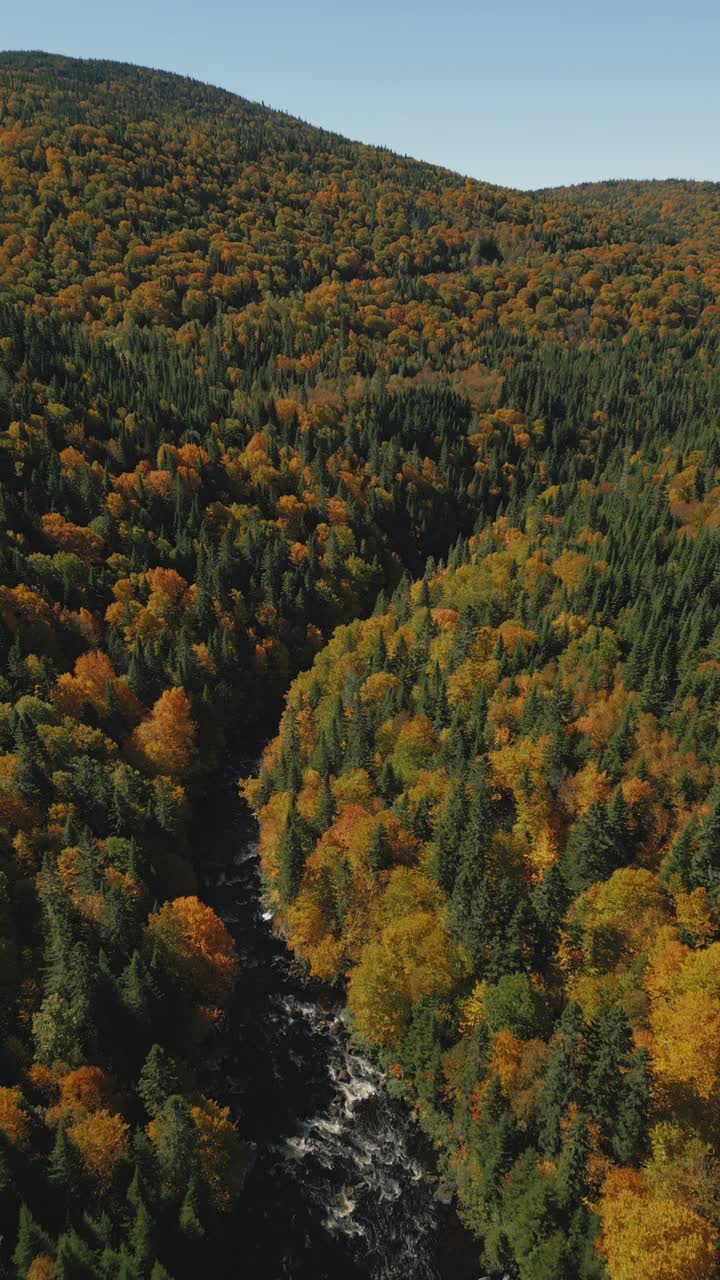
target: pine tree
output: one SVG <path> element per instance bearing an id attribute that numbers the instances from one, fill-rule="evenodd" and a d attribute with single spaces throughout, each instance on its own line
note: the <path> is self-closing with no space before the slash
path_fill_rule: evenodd
<path id="1" fill-rule="evenodd" d="M 187 1101 L 179 1095 L 173 1095 L 168 1099 L 156 1120 L 157 1133 L 156 1152 L 162 1176 L 162 1188 L 165 1194 L 177 1200 L 184 1195 L 195 1170 L 197 1145 L 197 1134 Z"/>
<path id="2" fill-rule="evenodd" d="M 278 852 L 278 889 L 282 903 L 286 907 L 292 904 L 296 897 L 301 884 L 306 861 L 310 848 L 311 841 L 307 825 L 298 810 L 294 798 L 291 802 L 285 826 L 280 840 Z"/>
<path id="3" fill-rule="evenodd" d="M 582 1113 L 578 1113 L 574 1118 L 567 1134 L 563 1140 L 557 1167 L 557 1192 L 559 1205 L 566 1210 L 580 1203 L 586 1194 L 587 1180 L 587 1163 L 590 1147 L 586 1120 Z"/>
<path id="4" fill-rule="evenodd" d="M 91 1249 L 72 1227 L 60 1236 L 58 1240 L 53 1280 L 96 1280 L 97 1268 L 95 1257 Z"/>
<path id="5" fill-rule="evenodd" d="M 363 707 L 361 702 L 357 700 L 354 705 L 352 718 L 349 725 L 344 763 L 344 770 L 367 769 L 371 766 L 372 742 Z"/>
<path id="6" fill-rule="evenodd" d="M 101 888 L 102 900 L 102 921 L 106 945 L 126 954 L 131 950 L 133 941 L 137 934 L 137 919 L 133 901 L 125 890 L 115 885 L 104 884 Z"/>
<path id="7" fill-rule="evenodd" d="M 161 1110 L 168 1098 L 179 1091 L 180 1082 L 174 1060 L 160 1044 L 152 1045 L 139 1076 L 137 1088 L 138 1093 L 151 1117 Z"/>
<path id="8" fill-rule="evenodd" d="M 17 1240 L 13 1260 L 19 1280 L 25 1279 L 35 1257 L 41 1254 L 52 1257 L 54 1253 L 51 1238 L 35 1220 L 26 1204 L 22 1203 L 20 1207 L 18 1221 Z"/>
<path id="9" fill-rule="evenodd" d="M 560 1148 L 561 1122 L 570 1104 L 579 1101 L 586 1068 L 586 1029 L 580 1008 L 577 1004 L 571 1002 L 565 1009 L 557 1025 L 555 1033 L 551 1041 L 551 1054 L 537 1103 L 537 1120 L 539 1141 L 544 1154 L 552 1157 Z"/>
<path id="10" fill-rule="evenodd" d="M 155 683 L 150 666 L 147 660 L 146 652 L 141 642 L 137 641 L 130 655 L 127 676 L 128 686 L 147 707 L 153 704 L 155 691 Z"/>
<path id="11" fill-rule="evenodd" d="M 179 1214 L 179 1227 L 184 1236 L 193 1241 L 200 1241 L 205 1234 L 201 1219 L 200 1196 L 198 1181 L 194 1176 L 190 1181 L 187 1191 L 183 1199 Z"/>
<path id="12" fill-rule="evenodd" d="M 48 795 L 48 783 L 41 767 L 41 752 L 36 730 L 27 716 L 20 716 L 15 731 L 15 749 L 17 760 L 15 768 L 15 780 L 17 786 L 28 803 L 35 806 L 41 806 L 46 802 Z"/>
<path id="13" fill-rule="evenodd" d="M 129 1241 L 133 1265 L 141 1275 L 146 1275 L 150 1268 L 154 1257 L 153 1236 L 153 1225 L 147 1207 L 141 1197 L 137 1205 L 135 1215 L 130 1228 Z"/>
<path id="14" fill-rule="evenodd" d="M 720 880 L 720 782 L 715 787 L 710 797 L 708 814 L 701 828 L 697 849 L 691 858 L 688 877 L 691 888 L 703 887 L 717 891 Z"/>
<path id="15" fill-rule="evenodd" d="M 624 825 L 624 810 L 621 793 L 618 788 L 611 802 L 612 811 L 599 801 L 593 802 L 585 814 L 577 821 L 572 829 L 560 862 L 560 868 L 573 896 L 577 895 L 597 881 L 606 879 L 624 862 L 626 842 L 626 831 Z"/>
<path id="16" fill-rule="evenodd" d="M 537 924 L 538 940 L 541 956 L 549 957 L 554 950 L 560 925 L 565 915 L 570 900 L 570 896 L 566 882 L 557 864 L 553 864 L 548 869 L 540 881 L 532 890 L 530 899 Z"/>
<path id="17" fill-rule="evenodd" d="M 368 850 L 368 859 L 371 870 L 377 875 L 389 865 L 386 833 L 383 824 L 379 821 L 373 832 Z"/>
<path id="18" fill-rule="evenodd" d="M 394 770 L 390 759 L 388 757 L 385 762 L 378 778 L 377 787 L 378 793 L 388 804 L 392 804 L 401 787 Z"/>
<path id="19" fill-rule="evenodd" d="M 603 1134 L 608 1141 L 612 1139 L 618 1121 L 621 1093 L 621 1072 L 626 1064 L 630 1043 L 630 1030 L 625 1012 L 618 1005 L 609 1005 L 600 1009 L 591 1029 L 591 1047 L 590 1064 L 587 1080 L 587 1108 L 591 1117 L 600 1127 Z"/>
<path id="20" fill-rule="evenodd" d="M 685 887 L 690 889 L 691 865 L 693 854 L 697 844 L 698 824 L 694 815 L 673 842 L 669 857 L 660 873 L 660 879 L 667 884 L 675 875 L 679 875 Z"/>
<path id="21" fill-rule="evenodd" d="M 150 1280 L 173 1280 L 170 1274 L 162 1264 L 158 1261 L 156 1261 L 153 1266 L 150 1276 Z"/>
<path id="22" fill-rule="evenodd" d="M 621 787 L 617 786 L 607 807 L 607 828 L 611 851 L 610 869 L 614 870 L 631 860 L 630 854 L 627 809 Z"/>
<path id="23" fill-rule="evenodd" d="M 622 1078 L 615 1130 L 612 1139 L 613 1152 L 620 1163 L 626 1165 L 638 1165 L 646 1152 L 650 1103 L 649 1058 L 647 1050 L 641 1049 L 632 1054 L 627 1071 Z"/>
<path id="24" fill-rule="evenodd" d="M 599 768 L 606 771 L 612 782 L 617 784 L 622 776 L 624 767 L 632 752 L 632 739 L 633 733 L 634 711 L 632 703 L 628 703 L 618 727 L 608 740 L 607 746 L 600 759 Z"/>
<path id="25" fill-rule="evenodd" d="M 461 832 L 460 849 L 460 864 L 464 865 L 470 862 L 484 864 L 494 829 L 494 818 L 488 780 L 489 768 L 485 759 L 476 764 L 472 774 L 470 796 L 467 819 Z"/>
<path id="26" fill-rule="evenodd" d="M 528 1147 L 523 1153 L 510 1172 L 503 1189 L 501 1205 L 503 1228 L 520 1274 L 534 1280 L 569 1280 L 564 1265 L 564 1240 L 557 1227 L 554 1187 L 551 1179 L 542 1173 L 538 1167 L 537 1152 Z"/>
<path id="27" fill-rule="evenodd" d="M 157 1009 L 159 994 L 141 954 L 136 950 L 118 980 L 118 989 L 122 1003 L 140 1025 L 149 1026 Z"/>
<path id="28" fill-rule="evenodd" d="M 468 801 L 466 780 L 464 774 L 453 788 L 448 801 L 446 811 L 435 833 L 436 856 L 435 861 L 437 881 L 449 896 L 453 891 L 461 858 L 460 849 L 468 818 Z"/>
<path id="29" fill-rule="evenodd" d="M 334 798 L 327 776 L 323 780 L 322 788 L 318 804 L 317 826 L 320 833 L 327 831 L 332 824 L 336 813 L 336 807 Z"/>
<path id="30" fill-rule="evenodd" d="M 79 1153 L 67 1134 L 67 1123 L 61 1121 L 57 1127 L 53 1148 L 48 1161 L 48 1178 L 51 1184 L 68 1196 L 74 1196 L 79 1190 L 83 1180 L 82 1162 Z"/>

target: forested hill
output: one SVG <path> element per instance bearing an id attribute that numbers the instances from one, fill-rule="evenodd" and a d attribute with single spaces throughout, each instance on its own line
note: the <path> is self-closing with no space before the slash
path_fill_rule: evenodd
<path id="1" fill-rule="evenodd" d="M 32 1280 L 164 1280 L 236 1273 L 233 1215 L 251 1159 L 237 1118 L 209 1083 L 231 991 L 244 989 L 228 932 L 200 896 L 193 816 L 227 748 L 253 749 L 297 672 L 281 731 L 249 793 L 260 812 L 265 871 L 292 944 L 315 975 L 346 981 L 358 1033 L 374 1044 L 433 1138 L 487 1263 L 523 1279 L 704 1280 L 715 1275 L 720 1196 L 716 1096 L 720 1073 L 718 698 L 720 694 L 719 488 L 720 187 L 686 182 L 612 183 L 531 194 L 505 190 L 354 143 L 189 80 L 128 66 L 7 53 L 0 58 L 0 1180 L 0 1274 Z"/>

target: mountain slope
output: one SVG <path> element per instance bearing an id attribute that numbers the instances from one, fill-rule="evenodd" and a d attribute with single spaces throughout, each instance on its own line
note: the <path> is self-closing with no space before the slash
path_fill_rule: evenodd
<path id="1" fill-rule="evenodd" d="M 376 1040 L 439 1143 L 488 1258 L 522 1275 L 630 1276 L 643 1213 L 666 1226 L 667 1277 L 712 1275 L 716 1221 L 712 1044 L 690 1030 L 715 1024 L 717 685 L 718 356 L 720 188 L 707 183 L 622 183 L 534 193 L 507 191 L 346 140 L 195 82 L 137 68 L 33 54 L 0 54 L 0 644 L 0 982 L 3 989 L 0 1112 L 1 1223 L 19 1276 L 232 1274 L 233 1214 L 249 1161 L 239 1122 L 210 1091 L 208 1070 L 237 973 L 230 937 L 198 896 L 193 816 L 229 741 L 250 748 L 268 731 L 291 678 L 348 622 L 292 691 L 281 735 L 250 795 L 260 804 L 268 873 L 294 945 L 323 977 L 348 974 L 357 1026 Z M 566 1097 L 563 1053 L 577 1053 L 576 1087 Z M 664 1274 L 648 1243 L 648 1274 Z"/>

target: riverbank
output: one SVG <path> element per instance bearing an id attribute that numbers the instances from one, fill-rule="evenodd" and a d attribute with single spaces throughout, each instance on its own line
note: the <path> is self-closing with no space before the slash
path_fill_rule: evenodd
<path id="1" fill-rule="evenodd" d="M 253 820 L 235 787 L 235 771 L 227 774 L 203 808 L 201 823 L 206 895 L 236 939 L 241 975 L 212 1075 L 216 1095 L 231 1106 L 244 1136 L 256 1143 L 256 1161 L 226 1234 L 227 1275 L 257 1276 L 314 1280 L 472 1280 L 480 1274 L 477 1247 L 452 1211 L 439 1197 L 432 1151 L 401 1101 L 389 1097 L 381 1071 L 349 1043 L 341 1015 L 341 1003 L 328 991 L 306 983 L 264 911 Z"/>

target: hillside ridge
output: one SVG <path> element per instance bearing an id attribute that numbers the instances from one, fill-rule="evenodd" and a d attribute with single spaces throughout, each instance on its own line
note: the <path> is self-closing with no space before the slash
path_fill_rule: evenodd
<path id="1" fill-rule="evenodd" d="M 0 56 L 0 1228 L 14 1280 L 192 1280 L 204 1271 L 231 1276 L 237 1254 L 258 1256 L 270 1222 L 282 1272 L 304 1279 L 302 1233 L 252 1166 L 246 1136 L 265 1107 L 293 1126 L 269 1061 L 262 1100 L 218 1069 L 262 986 L 203 892 L 202 814 L 224 760 L 251 758 L 275 734 L 245 794 L 258 814 L 265 886 L 303 972 L 346 993 L 354 1029 L 434 1144 L 445 1183 L 477 1242 L 477 1265 L 520 1280 L 715 1280 L 720 1229 L 720 1150 L 715 1103 L 720 1084 L 720 188 L 703 183 L 612 183 L 534 194 L 496 187 L 337 137 L 197 82 L 116 64 L 88 64 L 32 54 Z M 366 1242 L 349 1213 L 342 1256 L 367 1273 Z"/>
<path id="2" fill-rule="evenodd" d="M 228 100 L 228 104 L 241 104 L 241 108 L 250 108 L 278 117 L 347 146 L 384 153 L 434 171 L 498 189 L 540 196 L 556 192 L 579 194 L 614 187 L 631 188 L 661 186 L 720 190 L 720 183 L 679 177 L 644 179 L 625 179 L 609 178 L 583 181 L 575 184 L 533 188 L 516 188 L 498 184 L 404 153 L 396 152 L 380 143 L 369 143 L 349 138 L 323 126 L 313 124 L 285 109 L 254 101 L 237 92 L 190 75 L 181 74 L 165 69 L 109 59 L 79 58 L 70 55 L 54 54 L 44 50 L 0 50 L 0 67 L 15 67 L 19 70 L 47 70 L 61 73 L 82 70 L 91 82 L 102 85 L 106 73 L 120 74 L 131 80 L 137 73 L 148 74 L 175 86 L 203 90 L 209 98 L 213 95 Z"/>

